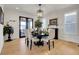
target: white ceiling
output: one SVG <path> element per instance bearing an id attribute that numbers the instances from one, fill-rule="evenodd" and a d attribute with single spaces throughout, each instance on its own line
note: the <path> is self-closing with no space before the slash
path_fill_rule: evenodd
<path id="1" fill-rule="evenodd" d="M 39 8 L 40 7 L 36 4 L 8 4 L 4 5 L 5 10 L 6 9 L 15 10 L 17 9 L 15 8 L 20 8 L 16 10 L 18 11 L 20 11 L 28 13 L 32 15 L 36 15 L 36 13 Z M 42 10 L 44 11 L 44 15 L 46 15 L 51 12 L 53 12 L 60 9 L 72 6 L 72 4 L 42 4 Z"/>

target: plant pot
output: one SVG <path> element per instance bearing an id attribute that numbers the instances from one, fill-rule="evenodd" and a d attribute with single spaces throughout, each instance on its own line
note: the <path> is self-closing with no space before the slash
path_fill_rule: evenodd
<path id="1" fill-rule="evenodd" d="M 4 41 L 6 42 L 14 40 L 12 38 L 14 37 L 12 36 L 14 35 L 10 34 L 10 38 L 9 39 L 8 35 L 7 33 L 4 37 Z"/>

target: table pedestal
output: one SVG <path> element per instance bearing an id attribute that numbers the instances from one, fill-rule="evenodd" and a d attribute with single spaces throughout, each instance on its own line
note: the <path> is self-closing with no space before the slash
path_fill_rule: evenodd
<path id="1" fill-rule="evenodd" d="M 43 46 L 44 45 L 44 41 L 38 41 L 33 43 L 35 44 L 35 45 L 39 47 L 39 46 Z"/>

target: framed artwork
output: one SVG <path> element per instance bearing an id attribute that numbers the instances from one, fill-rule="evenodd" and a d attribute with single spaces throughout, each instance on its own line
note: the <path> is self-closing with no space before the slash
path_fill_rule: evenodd
<path id="1" fill-rule="evenodd" d="M 2 8 L 0 6 L 0 24 L 3 24 L 4 20 L 4 14 Z"/>
<path id="2" fill-rule="evenodd" d="M 49 25 L 57 25 L 55 26 L 59 25 L 57 23 L 57 18 L 53 19 L 50 19 L 49 21 Z"/>

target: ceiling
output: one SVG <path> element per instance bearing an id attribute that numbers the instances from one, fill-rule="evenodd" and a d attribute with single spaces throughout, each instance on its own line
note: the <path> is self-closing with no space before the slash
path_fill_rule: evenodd
<path id="1" fill-rule="evenodd" d="M 38 4 L 6 4 L 5 6 L 4 4 L 5 11 L 7 9 L 11 10 L 15 10 L 24 12 L 28 13 L 32 15 L 36 15 L 36 13 L 39 8 Z M 42 10 L 44 11 L 44 15 L 46 15 L 51 12 L 55 12 L 54 11 L 62 9 L 68 7 L 72 6 L 72 4 L 42 4 Z"/>

